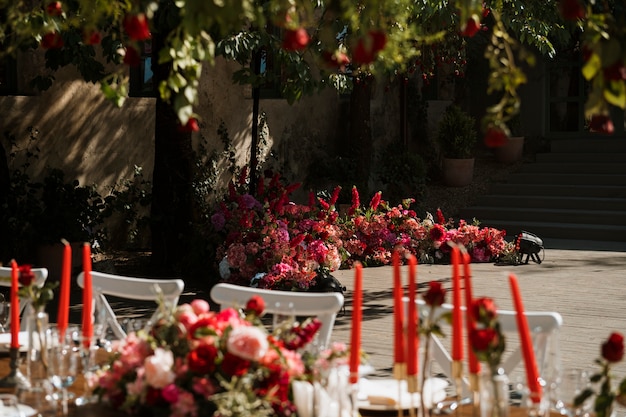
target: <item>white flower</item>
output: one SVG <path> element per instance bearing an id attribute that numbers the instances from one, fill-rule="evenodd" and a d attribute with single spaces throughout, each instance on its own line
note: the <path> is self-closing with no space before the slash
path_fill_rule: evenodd
<path id="1" fill-rule="evenodd" d="M 246 360 L 257 361 L 264 357 L 269 347 L 266 333 L 258 327 L 241 326 L 233 329 L 228 337 L 227 346 L 227 351 Z"/>
<path id="2" fill-rule="evenodd" d="M 156 348 L 153 355 L 146 358 L 144 362 L 146 382 L 151 386 L 155 388 L 162 388 L 173 382 L 175 378 L 175 374 L 172 370 L 174 362 L 173 355 L 171 351 L 160 348 Z"/>

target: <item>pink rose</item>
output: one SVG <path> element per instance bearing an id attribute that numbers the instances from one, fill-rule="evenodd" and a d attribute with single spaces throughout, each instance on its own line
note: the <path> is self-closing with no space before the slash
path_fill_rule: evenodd
<path id="1" fill-rule="evenodd" d="M 209 304 L 206 300 L 200 299 L 195 299 L 190 303 L 193 310 L 197 315 L 210 311 L 210 308 Z"/>
<path id="2" fill-rule="evenodd" d="M 146 380 L 149 385 L 155 388 L 163 388 L 174 381 L 175 375 L 172 370 L 174 362 L 173 355 L 171 351 L 160 348 L 156 348 L 152 356 L 147 357 L 144 363 Z"/>
<path id="3" fill-rule="evenodd" d="M 250 361 L 258 361 L 264 356 L 268 349 L 267 335 L 259 327 L 237 327 L 231 331 L 227 341 L 227 349 L 230 353 Z"/>

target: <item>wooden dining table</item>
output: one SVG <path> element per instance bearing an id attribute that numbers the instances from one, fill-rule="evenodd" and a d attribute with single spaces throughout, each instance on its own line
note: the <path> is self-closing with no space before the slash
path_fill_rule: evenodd
<path id="1" fill-rule="evenodd" d="M 55 417 L 59 415 L 54 403 L 47 400 L 43 392 L 31 392 L 27 390 L 21 390 L 14 388 L 0 388 L 0 392 L 15 394 L 21 404 L 27 405 L 38 411 L 34 416 L 47 417 Z M 124 413 L 105 404 L 96 402 L 84 405 L 77 406 L 71 402 L 69 409 L 69 417 L 118 417 Z M 359 410 L 361 417 L 390 417 L 397 416 L 408 417 L 417 416 L 407 409 L 399 411 L 390 407 L 382 410 L 363 409 Z M 480 411 L 470 404 L 462 406 L 446 415 L 450 417 L 480 417 Z M 76 398 L 81 396 L 85 391 L 85 380 L 80 373 L 73 385 L 69 388 L 69 392 Z M 3 378 L 11 373 L 10 360 L 8 356 L 0 356 L 0 378 Z M 529 417 L 528 408 L 513 406 L 509 408 L 509 417 Z M 562 417 L 557 413 L 551 413 L 550 417 Z M 334 417 L 332 416 L 317 416 L 321 417 Z"/>

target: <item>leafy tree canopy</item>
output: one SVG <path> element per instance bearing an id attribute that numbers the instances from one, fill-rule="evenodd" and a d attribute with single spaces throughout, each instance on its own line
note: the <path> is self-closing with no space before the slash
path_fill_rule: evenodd
<path id="1" fill-rule="evenodd" d="M 500 130 L 508 134 L 506 122 L 519 111 L 517 88 L 527 80 L 518 62 L 533 62 L 524 45 L 553 57 L 575 35 L 584 58 L 583 75 L 592 85 L 585 113 L 593 126 L 609 132 L 609 105 L 626 108 L 626 13 L 622 2 L 613 0 L 422 0 L 325 0 L 119 0 L 107 1 L 85 0 L 0 0 L 0 43 L 4 54 L 13 54 L 20 49 L 45 48 L 47 67 L 53 70 L 65 65 L 75 65 L 87 81 L 100 83 L 105 96 L 121 106 L 128 94 L 128 75 L 120 64 L 110 73 L 99 60 L 94 46 L 100 44 L 106 63 L 136 65 L 140 43 L 158 32 L 166 38 L 165 46 L 159 51 L 159 62 L 171 65 L 169 77 L 158 86 L 161 97 L 171 104 L 183 126 L 196 117 L 194 112 L 202 65 L 210 63 L 220 54 L 242 63 L 242 69 L 235 74 L 235 81 L 257 85 L 264 80 L 249 66 L 252 56 L 265 48 L 274 52 L 287 73 L 284 94 L 291 102 L 326 85 L 349 90 L 352 80 L 363 75 L 392 76 L 420 68 L 427 77 L 437 58 L 464 65 L 463 43 L 481 30 L 487 30 L 489 42 L 485 55 L 490 67 L 489 90 L 502 98 L 490 108 L 484 121 L 485 130 Z M 51 84 L 52 77 L 39 77 L 35 82 L 43 89 Z"/>

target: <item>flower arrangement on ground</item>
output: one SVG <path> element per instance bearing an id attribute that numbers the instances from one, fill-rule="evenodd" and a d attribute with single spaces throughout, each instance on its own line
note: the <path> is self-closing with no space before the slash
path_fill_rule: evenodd
<path id="1" fill-rule="evenodd" d="M 596 363 L 601 367 L 600 371 L 591 377 L 591 382 L 600 384 L 600 390 L 596 395 L 591 388 L 586 389 L 574 399 L 574 404 L 576 407 L 581 406 L 584 402 L 595 394 L 594 406 L 594 410 L 597 417 L 610 417 L 615 400 L 622 406 L 626 406 L 626 377 L 618 385 L 617 391 L 613 391 L 612 384 L 611 366 L 622 361 L 624 354 L 624 338 L 622 334 L 614 331 L 609 337 L 601 346 L 601 358 L 597 359 Z"/>
<path id="2" fill-rule="evenodd" d="M 317 319 L 306 320 L 277 335 L 269 334 L 259 319 L 264 307 L 263 300 L 254 295 L 243 312 L 229 307 L 219 312 L 210 311 L 207 301 L 197 300 L 177 307 L 172 316 L 160 319 L 149 333 L 142 332 L 132 333 L 114 346 L 110 366 L 100 375 L 95 392 L 117 410 L 154 416 L 182 417 L 225 416 L 295 416 L 291 390 L 291 381 L 308 378 L 306 368 L 300 352 L 314 337 L 321 324 Z"/>
<path id="3" fill-rule="evenodd" d="M 292 203 L 290 196 L 300 184 L 284 185 L 278 174 L 268 175 L 259 180 L 256 197 L 248 193 L 244 178 L 230 185 L 228 195 L 219 203 L 211 217 L 213 232 L 219 242 L 216 252 L 216 260 L 222 280 L 235 284 L 273 289 L 305 291 L 315 287 L 317 274 L 321 270 L 331 272 L 341 268 L 349 268 L 356 260 L 367 266 L 390 265 L 392 250 L 399 250 L 402 258 L 409 254 L 415 255 L 421 263 L 449 262 L 451 244 L 462 245 L 467 248 L 473 262 L 493 262 L 507 247 L 504 230 L 482 227 L 476 222 L 471 224 L 461 219 L 456 226 L 452 219 L 446 219 L 440 209 L 436 213 L 436 218 L 428 212 L 423 220 L 410 207 L 415 201 L 409 198 L 393 208 L 384 200 L 380 192 L 374 194 L 368 205 L 363 206 L 356 186 L 351 189 L 352 202 L 346 213 L 340 215 L 336 208 L 341 187 L 336 187 L 328 198 L 317 197 L 311 193 L 307 205 Z"/>

